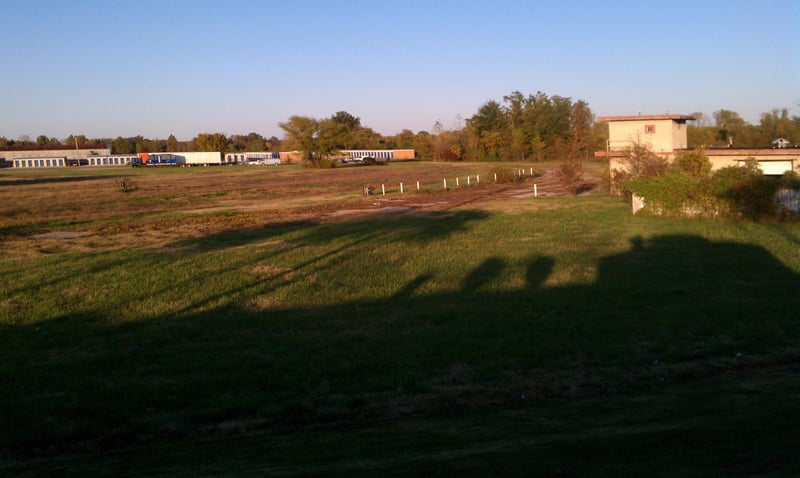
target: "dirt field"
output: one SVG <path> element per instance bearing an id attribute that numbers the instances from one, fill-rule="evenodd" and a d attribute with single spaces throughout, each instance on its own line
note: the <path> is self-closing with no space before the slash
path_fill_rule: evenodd
<path id="1" fill-rule="evenodd" d="M 106 247 L 115 247 L 192 237 L 228 230 L 239 230 L 303 222 L 312 223 L 349 219 L 371 214 L 403 214 L 468 207 L 498 210 L 518 206 L 537 207 L 522 199 L 534 198 L 534 184 L 539 198 L 567 194 L 559 184 L 556 165 L 507 165 L 500 167 L 486 164 L 438 163 L 398 163 L 389 165 L 344 167 L 328 170 L 310 170 L 297 167 L 271 167 L 141 170 L 60 170 L 47 173 L 9 170 L 0 173 L 0 230 L 7 244 L 19 251 L 46 251 Z M 604 165 L 591 164 L 584 168 L 582 194 L 597 193 Z M 521 179 L 494 183 L 494 172 L 521 174 Z M 365 186 L 371 186 L 373 193 L 369 197 L 362 194 Z"/>

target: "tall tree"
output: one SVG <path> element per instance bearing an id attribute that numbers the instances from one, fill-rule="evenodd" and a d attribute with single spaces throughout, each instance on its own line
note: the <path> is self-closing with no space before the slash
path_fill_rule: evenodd
<path id="1" fill-rule="evenodd" d="M 224 133 L 202 133 L 198 135 L 196 140 L 198 148 L 202 151 L 209 152 L 222 152 L 227 150 L 228 144 L 228 139 Z"/>
<path id="2" fill-rule="evenodd" d="M 179 152 L 180 150 L 179 142 L 173 134 L 170 134 L 167 139 L 166 142 L 166 147 L 167 151 L 174 152 Z"/>
<path id="3" fill-rule="evenodd" d="M 356 128 L 361 126 L 361 122 L 359 118 L 345 111 L 340 111 L 332 115 L 331 119 L 335 122 L 343 125 L 352 130 Z"/>
<path id="4" fill-rule="evenodd" d="M 771 144 L 771 142 L 779 138 L 783 138 L 793 142 L 797 140 L 794 136 L 794 126 L 788 114 L 788 109 L 784 108 L 780 110 L 774 109 L 767 113 L 761 113 L 760 123 L 761 143 L 766 146 Z"/>
<path id="5" fill-rule="evenodd" d="M 717 129 L 717 140 L 733 145 L 737 138 L 741 139 L 742 134 L 744 131 L 746 123 L 738 113 L 729 110 L 721 109 L 714 112 L 713 115 Z"/>
<path id="6" fill-rule="evenodd" d="M 588 159 L 594 150 L 598 149 L 598 143 L 592 134 L 593 115 L 587 102 L 580 100 L 571 105 L 570 116 L 570 127 L 572 134 L 572 145 L 571 143 L 572 156 L 578 159 Z"/>
<path id="7" fill-rule="evenodd" d="M 497 131 L 505 128 L 506 115 L 500 103 L 494 100 L 490 100 L 482 105 L 478 110 L 476 114 L 467 119 L 468 124 L 472 125 L 476 130 L 479 135 L 491 130 Z"/>
<path id="8" fill-rule="evenodd" d="M 254 132 L 250 132 L 246 137 L 245 151 L 254 152 L 265 151 L 269 149 L 263 136 L 259 134 Z"/>
<path id="9" fill-rule="evenodd" d="M 279 123 L 280 128 L 286 133 L 289 147 L 301 152 L 303 160 L 313 166 L 318 166 L 323 159 L 327 159 L 324 151 L 324 147 L 321 147 L 319 136 L 320 130 L 320 121 L 315 118 L 295 115 L 290 117 L 288 121 L 283 123 Z"/>
<path id="10" fill-rule="evenodd" d="M 478 146 L 480 153 L 481 159 L 496 160 L 501 158 L 505 147 L 508 143 L 507 116 L 505 111 L 499 102 L 491 100 L 481 105 L 476 114 L 466 120 L 467 125 L 471 127 L 478 140 Z"/>
<path id="11" fill-rule="evenodd" d="M 65 140 L 64 144 L 68 146 L 73 146 L 82 147 L 86 145 L 88 141 L 85 135 L 80 135 L 76 136 L 70 135 Z"/>

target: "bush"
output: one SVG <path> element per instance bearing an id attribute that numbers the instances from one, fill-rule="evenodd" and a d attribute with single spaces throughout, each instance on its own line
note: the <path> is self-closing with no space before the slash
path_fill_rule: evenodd
<path id="1" fill-rule="evenodd" d="M 682 216 L 688 215 L 693 216 L 712 216 L 718 214 L 714 201 L 710 201 L 707 180 L 676 170 L 659 176 L 632 178 L 626 179 L 622 184 L 624 190 L 641 197 L 645 198 L 645 209 L 656 214 Z"/>
<path id="2" fill-rule="evenodd" d="M 582 183 L 583 173 L 582 162 L 575 160 L 565 160 L 559 167 L 557 173 L 558 180 L 562 187 L 572 194 L 577 194 Z"/>
<path id="3" fill-rule="evenodd" d="M 511 168 L 499 166 L 495 166 L 490 169 L 490 174 L 493 174 L 496 178 L 496 183 L 503 183 L 516 182 L 520 179 Z"/>
<path id="4" fill-rule="evenodd" d="M 677 155 L 672 164 L 671 168 L 686 174 L 697 177 L 706 177 L 710 175 L 712 166 L 703 149 L 699 149 L 692 151 L 684 152 Z"/>
<path id="5" fill-rule="evenodd" d="M 715 196 L 732 215 L 755 219 L 775 215 L 776 211 L 774 198 L 781 182 L 777 179 L 764 176 L 754 160 L 750 160 L 743 166 L 730 166 L 719 170 L 711 177 L 711 189 Z"/>
<path id="6" fill-rule="evenodd" d="M 765 176 L 759 168 L 755 160 L 750 160 L 743 166 L 731 166 L 723 168 L 710 175 L 702 175 L 702 169 L 691 167 L 685 170 L 686 162 L 681 166 L 671 168 L 668 173 L 651 177 L 629 177 L 622 182 L 622 188 L 645 199 L 644 210 L 663 215 L 704 216 L 708 217 L 723 216 L 756 220 L 766 218 L 777 217 L 780 211 L 776 199 L 777 192 L 782 189 L 800 190 L 800 180 L 795 173 L 790 172 L 779 178 Z"/>
<path id="7" fill-rule="evenodd" d="M 785 172 L 781 177 L 779 186 L 781 189 L 800 190 L 800 176 L 795 170 L 791 170 Z"/>
<path id="8" fill-rule="evenodd" d="M 630 195 L 630 191 L 626 190 L 623 185 L 625 184 L 627 180 L 631 179 L 631 175 L 626 171 L 618 169 L 608 170 L 602 178 L 603 188 L 608 194 L 615 196 L 626 196 L 628 199 Z"/>
<path id="9" fill-rule="evenodd" d="M 337 167 L 337 162 L 335 159 L 327 158 L 321 158 L 323 159 L 305 160 L 302 162 L 303 166 L 307 168 L 322 169 L 331 169 Z"/>
<path id="10" fill-rule="evenodd" d="M 130 178 L 127 177 L 117 178 L 117 184 L 120 188 L 120 192 L 127 193 L 137 190 L 138 188 L 134 181 Z"/>
<path id="11" fill-rule="evenodd" d="M 623 161 L 627 166 L 627 170 L 633 177 L 651 177 L 663 174 L 667 171 L 669 163 L 667 159 L 654 153 L 646 145 L 636 145 L 626 150 Z"/>
<path id="12" fill-rule="evenodd" d="M 669 164 L 667 159 L 654 153 L 645 145 L 634 145 L 633 147 L 627 148 L 621 161 L 624 166 L 623 168 L 611 170 L 604 180 L 606 190 L 612 195 L 621 195 L 627 198 L 630 197 L 631 191 L 624 185 L 630 181 L 637 178 L 654 177 L 665 173 L 669 168 Z"/>

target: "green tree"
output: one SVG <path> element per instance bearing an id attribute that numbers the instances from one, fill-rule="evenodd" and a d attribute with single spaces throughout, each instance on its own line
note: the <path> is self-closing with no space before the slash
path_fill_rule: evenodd
<path id="1" fill-rule="evenodd" d="M 319 122 L 314 118 L 294 115 L 290 117 L 287 122 L 279 123 L 279 127 L 286 133 L 286 141 L 288 148 L 302 152 L 305 159 L 310 159 L 313 152 L 316 146 L 315 139 L 318 132 Z"/>
<path id="2" fill-rule="evenodd" d="M 421 160 L 433 160 L 432 135 L 426 131 L 420 131 L 416 134 L 413 149 L 415 149 L 417 157 Z"/>
<path id="3" fill-rule="evenodd" d="M 717 130 L 717 135 L 716 139 L 732 146 L 737 139 L 741 142 L 746 123 L 738 113 L 729 110 L 721 109 L 713 113 Z"/>
<path id="4" fill-rule="evenodd" d="M 384 137 L 370 128 L 362 126 L 355 128 L 352 149 L 367 149 L 386 148 L 386 141 Z"/>
<path id="5" fill-rule="evenodd" d="M 338 121 L 334 118 L 330 118 L 319 121 L 319 132 L 320 146 L 324 149 L 329 150 L 332 152 L 336 149 L 351 149 L 355 143 L 354 127 L 351 127 L 349 122 Z"/>
<path id="6" fill-rule="evenodd" d="M 475 128 L 478 135 L 482 135 L 486 131 L 502 131 L 505 127 L 506 119 L 506 115 L 500 103 L 494 100 L 490 100 L 481 106 L 476 114 L 466 120 L 468 124 Z"/>
<path id="7" fill-rule="evenodd" d="M 689 124 L 687 127 L 687 139 L 688 147 L 692 148 L 695 147 L 700 147 L 704 148 L 712 145 L 715 143 L 717 136 L 717 127 L 706 125 L 695 125 Z"/>
<path id="8" fill-rule="evenodd" d="M 336 149 L 337 135 L 341 125 L 331 119 L 319 120 L 311 117 L 299 116 L 291 116 L 288 122 L 278 123 L 287 135 L 287 141 L 291 148 L 300 151 L 304 162 L 311 167 L 321 167 L 334 164 L 330 161 L 331 153 Z"/>
<path id="9" fill-rule="evenodd" d="M 118 154 L 132 154 L 137 152 L 136 142 L 134 138 L 126 138 L 118 137 L 111 141 L 111 149 L 113 153 Z"/>
<path id="10" fill-rule="evenodd" d="M 404 129 L 392 137 L 387 139 L 387 144 L 390 149 L 414 149 L 415 134 L 410 129 Z"/>
<path id="11" fill-rule="evenodd" d="M 268 151 L 280 151 L 282 148 L 282 141 L 278 138 L 274 136 L 269 137 L 271 138 L 266 139 L 265 143 L 265 147 L 266 147 Z"/>
<path id="12" fill-rule="evenodd" d="M 318 122 L 318 126 L 315 149 L 316 157 L 320 160 L 327 160 L 338 150 L 346 149 L 352 140 L 352 132 L 347 124 L 339 122 L 331 118 L 325 119 Z"/>
<path id="13" fill-rule="evenodd" d="M 761 114 L 760 122 L 761 144 L 767 147 L 773 141 L 779 138 L 787 139 L 792 142 L 796 141 L 794 130 L 794 125 L 788 114 L 788 109 L 784 108 L 780 110 L 774 109 L 770 112 Z"/>
<path id="14" fill-rule="evenodd" d="M 350 130 L 354 129 L 361 126 L 360 118 L 356 117 L 348 112 L 340 111 L 332 115 L 331 119 L 335 122 L 344 126 Z"/>
<path id="15" fill-rule="evenodd" d="M 529 152 L 529 144 L 524 126 L 524 114 L 528 104 L 528 100 L 519 91 L 515 91 L 503 97 L 505 104 L 504 111 L 506 115 L 506 124 L 508 139 L 508 144 L 507 153 L 510 158 L 515 159 L 524 160 L 527 156 Z"/>
<path id="16" fill-rule="evenodd" d="M 227 150 L 228 144 L 228 139 L 224 133 L 202 133 L 197 135 L 196 142 L 198 147 L 201 151 L 210 152 L 223 152 Z"/>
<path id="17" fill-rule="evenodd" d="M 167 139 L 166 142 L 166 147 L 167 151 L 174 152 L 179 152 L 180 150 L 180 146 L 178 141 L 174 135 L 170 134 Z"/>
<path id="18" fill-rule="evenodd" d="M 465 161 L 477 161 L 481 159 L 480 144 L 480 140 L 474 127 L 467 123 L 460 131 L 460 138 L 459 140 L 463 148 L 463 154 L 462 156 Z"/>
<path id="19" fill-rule="evenodd" d="M 481 159 L 492 160 L 496 160 L 501 159 L 508 141 L 507 116 L 506 112 L 500 103 L 494 100 L 490 100 L 482 105 L 478 110 L 476 114 L 466 120 L 466 125 L 470 127 L 478 141 L 479 154 Z"/>
<path id="20" fill-rule="evenodd" d="M 85 135 L 79 135 L 77 136 L 69 135 L 64 142 L 65 145 L 74 147 L 77 143 L 77 147 L 81 148 L 85 146 L 89 143 Z"/>
<path id="21" fill-rule="evenodd" d="M 267 151 L 269 148 L 267 142 L 263 136 L 259 134 L 254 132 L 250 132 L 246 137 L 245 151 L 252 152 Z"/>
<path id="22" fill-rule="evenodd" d="M 477 138 L 478 153 L 474 154 L 470 148 L 464 147 L 465 155 L 488 160 L 521 160 L 532 158 L 539 161 L 562 158 L 574 158 L 588 159 L 595 149 L 602 148 L 605 136 L 596 129 L 593 115 L 586 101 L 573 102 L 571 98 L 558 96 L 551 97 L 540 91 L 533 95 L 524 96 L 520 91 L 515 91 L 503 97 L 503 105 L 493 100 L 484 103 L 473 116 L 468 119 L 466 124 L 471 130 L 467 136 Z"/>
<path id="23" fill-rule="evenodd" d="M 571 157 L 588 160 L 595 150 L 597 149 L 598 143 L 593 136 L 592 127 L 594 120 L 593 114 L 587 103 L 583 100 L 579 100 L 570 106 L 571 153 Z"/>

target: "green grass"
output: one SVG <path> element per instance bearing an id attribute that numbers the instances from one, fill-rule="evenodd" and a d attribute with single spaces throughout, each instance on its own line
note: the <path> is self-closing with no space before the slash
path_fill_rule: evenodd
<path id="1" fill-rule="evenodd" d="M 789 475 L 797 473 L 794 423 L 800 418 L 798 353 L 800 296 L 800 225 L 788 223 L 743 223 L 635 217 L 615 198 L 546 198 L 548 207 L 517 214 L 464 210 L 323 224 L 297 224 L 110 251 L 63 253 L 3 260 L 0 313 L 0 447 L 5 452 L 0 468 L 10 474 L 114 474 L 121 469 L 133 474 L 324 476 L 413 475 L 492 475 Z"/>

